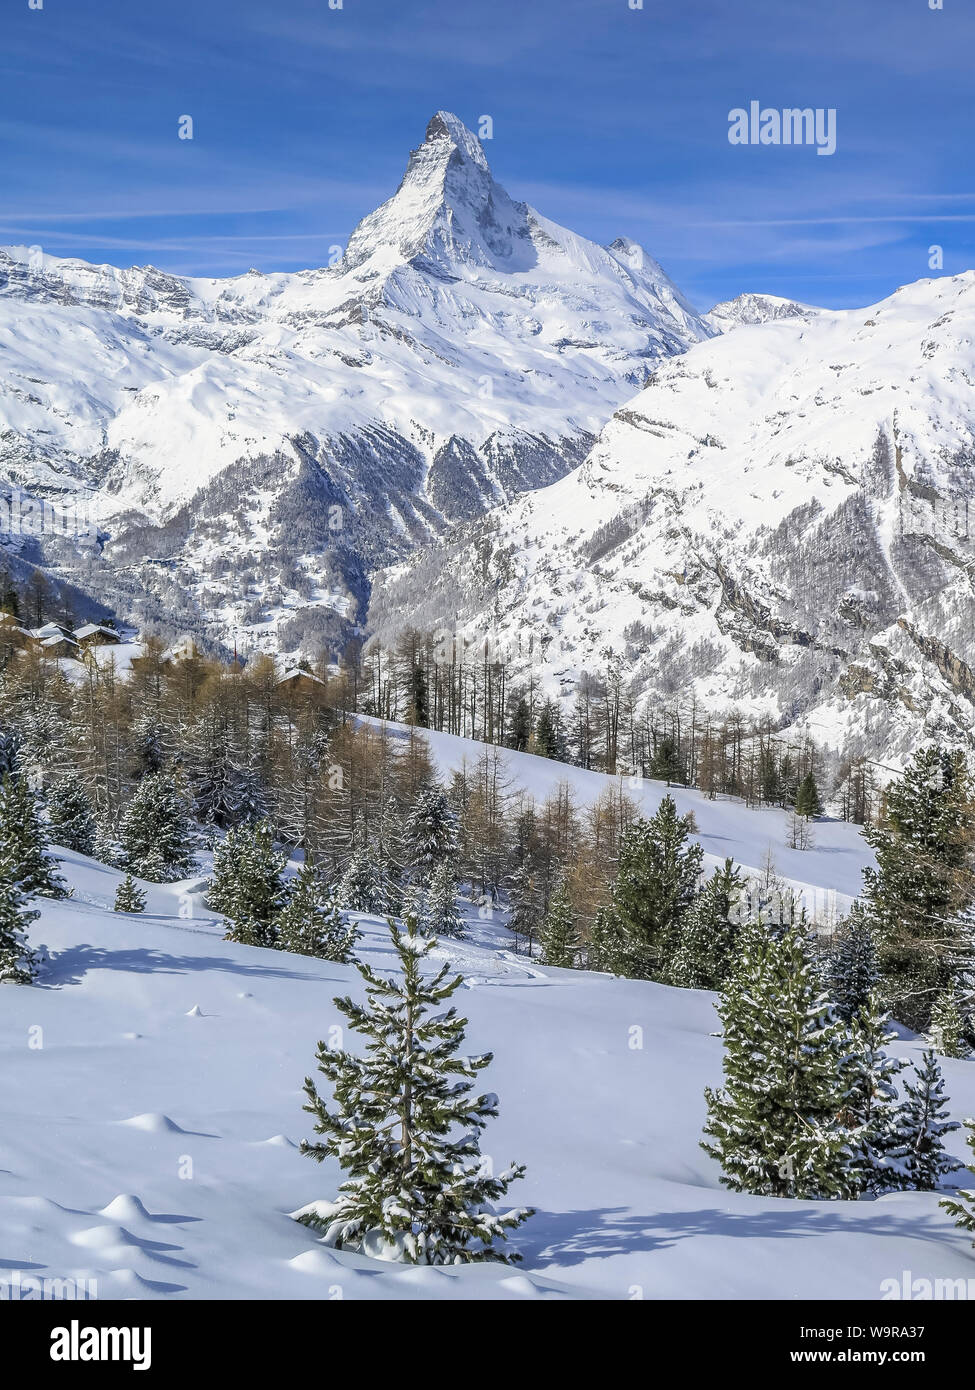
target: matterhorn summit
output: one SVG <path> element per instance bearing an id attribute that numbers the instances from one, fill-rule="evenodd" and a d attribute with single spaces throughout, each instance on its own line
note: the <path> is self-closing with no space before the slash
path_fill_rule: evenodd
<path id="1" fill-rule="evenodd" d="M 420 255 L 432 263 L 448 267 L 460 263 L 511 270 L 529 268 L 533 259 L 525 204 L 514 203 L 494 179 L 479 140 L 451 113 L 440 111 L 430 119 L 423 144 L 412 152 L 402 181 L 396 193 L 358 225 L 349 240 L 345 262 L 350 269 L 378 257 L 394 256 L 406 262 Z"/>
<path id="2" fill-rule="evenodd" d="M 555 481 L 579 463 L 614 410 L 648 379 L 657 363 L 715 335 L 651 257 L 630 238 L 600 247 L 510 197 L 491 172 L 482 144 L 455 114 L 436 112 L 395 193 L 354 228 L 340 264 L 284 274 L 253 271 L 228 279 L 180 277 L 148 265 L 123 269 L 16 248 L 0 249 L 0 347 L 9 388 L 0 397 L 0 471 L 23 492 L 83 511 L 99 541 L 80 566 L 68 540 L 44 537 L 29 555 L 67 574 L 125 619 L 158 621 L 211 641 L 253 643 L 290 650 L 340 646 L 363 616 L 372 572 L 525 490 Z M 10 564 L 29 564 L 26 543 L 12 538 Z"/>

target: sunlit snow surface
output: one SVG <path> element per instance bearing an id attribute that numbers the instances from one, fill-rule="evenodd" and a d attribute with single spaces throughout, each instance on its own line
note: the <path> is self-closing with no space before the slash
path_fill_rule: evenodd
<path id="1" fill-rule="evenodd" d="M 300 1089 L 319 1040 L 340 1021 L 332 996 L 360 988 L 353 968 L 223 942 L 221 922 L 202 906 L 201 878 L 166 887 L 149 886 L 145 916 L 122 916 L 111 911 L 119 873 L 67 852 L 63 864 L 76 897 L 44 905 L 32 939 L 47 946 L 50 960 L 39 987 L 0 986 L 0 1281 L 26 1275 L 96 1279 L 99 1297 L 288 1298 L 718 1298 L 879 1297 L 884 1278 L 973 1278 L 975 1255 L 930 1194 L 896 1194 L 876 1201 L 823 1203 L 773 1201 L 729 1194 L 719 1185 L 717 1165 L 698 1147 L 704 1116 L 703 1086 L 719 1082 L 721 1049 L 712 995 L 541 967 L 513 953 L 502 921 L 481 921 L 470 906 L 471 941 L 441 943 L 431 964 L 448 958 L 466 977 L 457 999 L 470 1021 L 469 1048 L 497 1054 L 483 1084 L 500 1096 L 501 1114 L 486 1130 L 484 1149 L 500 1167 L 515 1158 L 529 1169 L 510 1199 L 538 1210 L 512 1243 L 525 1255 L 522 1268 L 414 1269 L 327 1250 L 287 1214 L 335 1194 L 339 1169 L 300 1157 L 295 1145 L 312 1132 Z M 761 857 L 770 821 L 739 807 L 700 807 L 704 843 L 715 850 L 724 834 Z M 803 855 L 806 882 L 830 882 L 833 868 L 857 851 L 846 826 L 835 840 Z M 943 1063 L 956 1119 L 975 1113 L 975 1062 Z M 394 964 L 383 923 L 363 917 L 363 954 L 380 970 Z M 916 1057 L 921 1045 L 908 1039 L 897 1049 Z M 966 1151 L 957 1134 L 950 1147 L 961 1158 Z"/>

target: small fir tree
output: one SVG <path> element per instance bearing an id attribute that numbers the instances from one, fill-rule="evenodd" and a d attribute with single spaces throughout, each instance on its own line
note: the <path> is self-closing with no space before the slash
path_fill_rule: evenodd
<path id="1" fill-rule="evenodd" d="M 429 929 L 435 936 L 462 939 L 467 935 L 463 919 L 457 903 L 457 886 L 452 866 L 449 860 L 444 860 L 437 866 L 432 879 L 429 896 Z"/>
<path id="2" fill-rule="evenodd" d="M 392 943 L 400 964 L 399 977 L 380 975 L 362 961 L 356 965 L 365 982 L 366 1003 L 340 997 L 334 1002 L 354 1030 L 369 1040 L 362 1057 L 320 1041 L 316 1059 L 335 1096 L 331 1111 L 310 1077 L 305 1079 L 306 1106 L 323 1141 L 302 1144 L 302 1152 L 319 1161 L 335 1157 L 347 1174 L 335 1202 L 315 1204 L 298 1217 L 333 1247 L 416 1264 L 451 1264 L 490 1260 L 508 1263 L 519 1258 L 499 1250 L 496 1245 L 533 1213 L 527 1208 L 496 1214 L 491 1204 L 504 1197 L 511 1182 L 524 1175 L 524 1166 L 514 1164 L 497 1176 L 490 1176 L 480 1151 L 480 1132 L 498 1112 L 496 1096 L 472 1094 L 475 1076 L 491 1062 L 493 1055 L 467 1056 L 463 1049 L 467 1020 L 445 1004 L 462 984 L 461 975 L 449 980 L 447 964 L 425 981 L 420 965 L 435 943 L 390 924 Z"/>
<path id="3" fill-rule="evenodd" d="M 346 922 L 336 901 L 332 897 L 313 865 L 307 862 L 288 886 L 286 902 L 277 920 L 277 945 L 281 950 L 347 964 L 351 960 L 359 933 L 354 924 Z"/>
<path id="4" fill-rule="evenodd" d="M 338 900 L 345 910 L 371 914 L 381 914 L 387 910 L 387 899 L 371 850 L 364 843 L 355 848 L 337 890 Z"/>
<path id="5" fill-rule="evenodd" d="M 38 965 L 38 956 L 28 945 L 27 932 L 31 924 L 40 914 L 29 907 L 18 877 L 19 869 L 14 845 L 6 828 L 0 823 L 0 982 L 31 984 L 36 976 Z"/>
<path id="6" fill-rule="evenodd" d="M 971 1189 L 960 1189 L 954 1197 L 942 1199 L 939 1205 L 955 1218 L 958 1226 L 975 1236 L 975 1183 Z M 968 1131 L 967 1142 L 972 1151 L 972 1161 L 968 1168 L 975 1179 L 975 1119 L 970 1118 L 965 1121 L 965 1127 Z M 975 1239 L 973 1239 L 973 1248 L 975 1248 Z"/>
<path id="7" fill-rule="evenodd" d="M 214 853 L 214 875 L 208 891 L 208 905 L 224 914 L 228 923 L 225 939 L 252 946 L 272 947 L 277 943 L 278 920 L 287 896 L 282 877 L 288 855 L 275 849 L 272 826 L 266 821 L 255 824 L 234 827 Z"/>
<path id="8" fill-rule="evenodd" d="M 681 921 L 696 896 L 703 860 L 703 848 L 689 839 L 695 824 L 691 815 L 679 816 L 674 800 L 666 795 L 651 820 L 639 820 L 625 830 L 620 843 L 618 870 L 613 892 L 613 909 L 629 939 L 630 972 L 652 978 L 665 978 L 671 959 L 678 945 Z"/>
<path id="9" fill-rule="evenodd" d="M 374 859 L 382 893 L 386 904 L 385 911 L 397 913 L 402 905 L 402 881 L 404 864 L 403 823 L 397 804 L 392 797 L 388 797 L 383 805 L 373 845 Z"/>
<path id="10" fill-rule="evenodd" d="M 403 900 L 402 917 L 404 924 L 413 924 L 412 930 L 425 937 L 430 935 L 429 914 L 429 892 L 417 883 L 410 883 L 405 891 Z"/>
<path id="11" fill-rule="evenodd" d="M 878 987 L 879 979 L 875 942 L 869 921 L 859 904 L 855 904 L 846 922 L 830 964 L 830 983 L 832 997 L 839 1013 L 847 1022 L 851 1022 Z"/>
<path id="12" fill-rule="evenodd" d="M 542 926 L 540 940 L 542 961 L 545 965 L 566 968 L 574 968 L 581 944 L 566 884 L 563 880 L 553 894 Z"/>
<path id="13" fill-rule="evenodd" d="M 106 820 L 102 819 L 97 822 L 96 827 L 92 855 L 98 861 L 111 867 L 121 867 L 121 849 L 116 836 L 112 828 Z"/>
<path id="14" fill-rule="evenodd" d="M 28 897 L 38 895 L 50 898 L 62 898 L 68 895 L 66 886 L 57 869 L 57 862 L 48 853 L 46 835 L 40 818 L 37 795 L 31 788 L 26 777 L 8 772 L 0 780 L 0 836 L 7 847 L 14 865 L 13 876 L 22 894 Z"/>
<path id="15" fill-rule="evenodd" d="M 943 1178 L 960 1169 L 961 1165 L 946 1154 L 943 1143 L 944 1136 L 960 1128 L 959 1124 L 948 1119 L 948 1099 L 944 1091 L 944 1080 L 933 1051 L 928 1050 L 923 1053 L 921 1066 L 915 1066 L 915 1082 L 905 1081 L 905 1095 L 897 1114 L 892 1154 L 898 1165 L 900 1174 L 899 1185 L 910 1190 L 933 1191 L 940 1187 Z"/>
<path id="16" fill-rule="evenodd" d="M 625 976 L 629 973 L 628 942 L 625 932 L 611 907 L 600 907 L 596 912 L 590 925 L 586 945 L 586 962 L 588 970 Z"/>
<path id="17" fill-rule="evenodd" d="M 722 1164 L 722 1184 L 734 1190 L 758 1195 L 810 1199 L 851 1198 L 860 1190 L 863 1180 L 854 1155 L 863 1133 L 845 1120 L 852 1094 L 846 1029 L 820 989 L 801 926 L 795 922 L 775 936 L 759 923 L 749 923 L 741 931 L 739 960 L 718 1007 L 725 1035 L 724 1088 L 706 1091 L 708 1120 L 703 1148 Z"/>
<path id="18" fill-rule="evenodd" d="M 721 989 L 732 970 L 739 925 L 735 918 L 743 887 L 741 874 L 729 857 L 722 867 L 716 870 L 680 921 L 676 947 L 669 969 L 669 982 L 680 987 L 700 989 Z"/>
<path id="19" fill-rule="evenodd" d="M 141 913 L 145 910 L 146 902 L 146 893 L 137 886 L 131 872 L 127 872 L 125 876 L 118 885 L 116 892 L 114 904 L 114 911 L 128 913 Z"/>
<path id="20" fill-rule="evenodd" d="M 657 744 L 652 756 L 648 770 L 648 776 L 653 779 L 664 780 L 669 784 L 673 782 L 680 783 L 687 782 L 686 766 L 675 740 L 669 736 L 664 736 Z"/>
<path id="21" fill-rule="evenodd" d="M 406 857 L 414 878 L 425 886 L 429 885 L 437 865 L 456 851 L 459 839 L 458 818 L 441 787 L 422 787 L 407 818 L 404 834 Z"/>
<path id="22" fill-rule="evenodd" d="M 80 780 L 75 777 L 67 777 L 55 784 L 48 796 L 47 808 L 51 837 L 54 842 L 64 848 L 86 855 L 92 855 L 95 847 L 96 823 L 93 809 L 89 798 Z"/>
<path id="23" fill-rule="evenodd" d="M 532 723 L 529 705 L 525 697 L 521 696 L 517 701 L 512 716 L 507 741 L 508 746 L 517 751 L 527 751 L 532 735 Z"/>
<path id="24" fill-rule="evenodd" d="M 949 988 L 940 995 L 933 1009 L 927 1038 L 936 1052 L 945 1057 L 957 1059 L 969 1057 L 970 1049 L 965 1039 L 965 1021 L 953 988 Z"/>
<path id="25" fill-rule="evenodd" d="M 509 902 L 508 930 L 515 936 L 515 951 L 519 950 L 523 941 L 530 956 L 545 916 L 543 890 L 538 869 L 532 857 L 527 854 L 509 876 L 507 883 Z"/>
<path id="26" fill-rule="evenodd" d="M 854 1013 L 850 1034 L 850 1070 L 851 1092 L 848 1102 L 848 1122 L 861 1133 L 855 1157 L 856 1166 L 861 1170 L 863 1190 L 876 1194 L 898 1187 L 896 1152 L 898 1147 L 897 1116 L 898 1093 L 895 1079 L 907 1065 L 906 1059 L 890 1057 L 888 1050 L 898 1037 L 890 1028 L 890 1018 L 882 1006 L 878 992 L 872 989 Z"/>
<path id="27" fill-rule="evenodd" d="M 165 754 L 162 728 L 157 719 L 151 714 L 144 714 L 137 720 L 133 733 L 133 739 L 136 763 L 136 772 L 138 776 L 152 775 L 160 772 L 165 762 Z"/>
<path id="28" fill-rule="evenodd" d="M 409 685 L 409 697 L 407 713 L 407 722 L 418 727 L 428 727 L 429 723 L 428 693 L 426 676 L 422 666 L 417 663 L 411 669 Z"/>
<path id="29" fill-rule="evenodd" d="M 119 836 L 121 845 L 123 866 L 141 879 L 151 882 L 171 882 L 182 878 L 190 871 L 192 864 L 190 827 L 182 797 L 169 779 L 162 774 L 149 773 L 139 782 L 121 820 Z"/>
<path id="30" fill-rule="evenodd" d="M 542 705 L 536 724 L 534 738 L 534 751 L 536 755 L 550 759 L 564 759 L 565 751 L 565 737 L 560 709 L 556 703 L 547 699 Z"/>
<path id="31" fill-rule="evenodd" d="M 816 782 L 813 772 L 809 771 L 800 781 L 796 792 L 795 807 L 796 815 L 807 820 L 822 814 L 822 807 Z"/>
<path id="32" fill-rule="evenodd" d="M 918 750 L 904 774 L 886 787 L 879 824 L 865 827 L 864 835 L 876 852 L 876 867 L 864 869 L 864 904 L 876 937 L 884 991 L 897 1018 L 918 1033 L 927 1031 L 934 1003 L 952 979 L 952 955 L 962 941 L 961 921 L 972 900 L 971 876 L 968 870 L 975 841 L 975 811 L 970 773 L 963 753 L 932 746 Z"/>

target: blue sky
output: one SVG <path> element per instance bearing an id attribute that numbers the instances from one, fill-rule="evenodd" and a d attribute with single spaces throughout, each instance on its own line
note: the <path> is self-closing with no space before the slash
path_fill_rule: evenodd
<path id="1" fill-rule="evenodd" d="M 321 0 L 44 0 L 41 10 L 6 0 L 0 49 L 0 244 L 38 244 L 51 253 L 207 275 L 323 264 L 360 218 L 391 193 L 433 110 L 451 109 L 474 128 L 482 115 L 493 117 L 495 137 L 484 146 L 498 180 L 548 216 L 604 243 L 623 233 L 643 243 L 701 308 L 744 290 L 760 290 L 829 305 L 866 304 L 928 273 L 928 246 L 941 245 L 948 275 L 975 265 L 974 101 L 975 7 L 967 0 L 946 0 L 940 12 L 923 0 L 648 0 L 639 11 L 618 0 L 349 0 L 333 11 Z M 755 99 L 768 107 L 835 107 L 839 149 L 829 158 L 808 147 L 738 147 L 728 144 L 728 112 Z M 182 115 L 193 116 L 194 140 L 176 138 Z"/>

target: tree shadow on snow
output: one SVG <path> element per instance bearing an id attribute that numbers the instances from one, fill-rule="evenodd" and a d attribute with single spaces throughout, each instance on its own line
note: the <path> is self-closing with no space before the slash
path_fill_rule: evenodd
<path id="1" fill-rule="evenodd" d="M 679 1241 L 701 1236 L 766 1240 L 806 1238 L 837 1234 L 885 1236 L 900 1241 L 912 1239 L 944 1243 L 944 1227 L 920 1215 L 898 1216 L 888 1207 L 867 1201 L 853 1205 L 824 1203 L 811 1207 L 741 1212 L 707 1208 L 639 1216 L 622 1207 L 555 1213 L 538 1209 L 516 1243 L 527 1264 L 550 1263 L 557 1266 L 575 1266 L 589 1259 L 637 1253 L 647 1253 L 675 1246 Z"/>
<path id="2" fill-rule="evenodd" d="M 229 956 L 179 956 L 148 948 L 132 948 L 112 949 L 81 943 L 48 956 L 43 975 L 37 983 L 42 986 L 79 984 L 90 970 L 109 970 L 126 973 L 144 974 L 187 974 L 197 972 L 221 972 L 251 979 L 294 980 L 316 983 L 333 983 L 343 987 L 347 982 L 343 976 L 321 976 L 271 963 L 253 962 Z M 274 958 L 279 959 L 286 953 L 274 952 Z M 311 965 L 313 958 L 304 958 Z"/>

